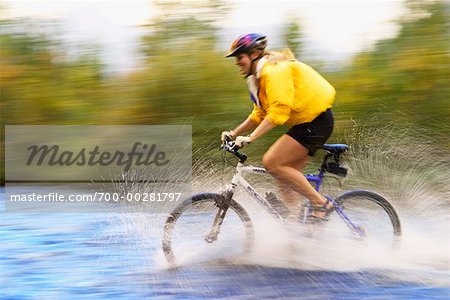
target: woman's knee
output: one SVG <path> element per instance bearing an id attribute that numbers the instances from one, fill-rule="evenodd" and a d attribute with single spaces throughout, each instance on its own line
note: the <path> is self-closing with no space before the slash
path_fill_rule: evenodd
<path id="1" fill-rule="evenodd" d="M 263 157 L 262 161 L 263 165 L 268 172 L 273 174 L 278 172 L 281 166 L 275 156 L 271 155 L 270 153 L 266 153 Z"/>

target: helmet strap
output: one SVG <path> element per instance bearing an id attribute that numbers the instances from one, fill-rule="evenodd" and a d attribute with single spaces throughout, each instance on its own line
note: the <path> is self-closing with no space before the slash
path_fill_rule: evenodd
<path id="1" fill-rule="evenodd" d="M 251 59 L 250 72 L 246 77 L 251 76 L 254 72 L 255 70 L 254 69 L 255 65 L 259 59 L 261 59 L 263 55 L 262 54 L 260 55 L 255 58 L 253 58 Z"/>

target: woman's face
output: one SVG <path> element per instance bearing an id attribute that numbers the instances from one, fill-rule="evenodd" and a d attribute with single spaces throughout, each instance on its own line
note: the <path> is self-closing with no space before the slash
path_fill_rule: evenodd
<path id="1" fill-rule="evenodd" d="M 244 76 L 246 76 L 250 74 L 252 65 L 250 56 L 249 55 L 244 53 L 237 56 L 236 57 L 236 64 L 239 68 L 240 74 Z"/>

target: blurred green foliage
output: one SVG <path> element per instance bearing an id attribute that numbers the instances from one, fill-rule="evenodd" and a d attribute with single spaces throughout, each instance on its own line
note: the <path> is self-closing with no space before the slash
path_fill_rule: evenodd
<path id="1" fill-rule="evenodd" d="M 304 40 L 299 20 L 294 18 L 291 18 L 290 20 L 284 28 L 283 33 L 283 41 L 284 39 L 286 45 L 292 52 L 296 57 L 302 57 L 303 55 L 302 54 L 303 50 Z"/>
<path id="2" fill-rule="evenodd" d="M 193 124 L 194 159 L 202 153 L 216 153 L 220 132 L 238 124 L 251 110 L 245 83 L 239 75 L 233 61 L 225 59 L 223 51 L 217 49 L 217 30 L 215 23 L 230 9 L 220 1 L 202 2 L 160 2 L 161 15 L 145 27 L 148 34 L 141 40 L 142 67 L 128 74 L 117 76 L 106 73 L 98 51 L 90 49 L 79 55 L 69 55 L 58 38 L 32 31 L 25 20 L 0 20 L 0 82 L 2 137 L 4 142 L 4 124 Z M 448 3 L 441 1 L 432 2 L 408 1 L 409 13 L 399 20 L 400 32 L 395 38 L 380 41 L 372 48 L 356 55 L 348 65 L 323 69 L 324 63 L 312 63 L 338 90 L 335 109 L 337 124 L 334 140 L 339 140 L 342 133 L 356 122 L 373 122 L 373 126 L 389 123 L 399 123 L 428 131 L 431 140 L 439 141 L 443 149 L 449 148 L 450 115 L 449 94 L 450 64 Z M 302 52 L 300 26 L 296 19 L 286 24 L 284 35 L 286 45 L 291 45 L 298 54 Z M 285 128 L 278 128 L 248 150 L 257 161 L 261 154 Z"/>
<path id="3" fill-rule="evenodd" d="M 406 123 L 418 128 L 429 129 L 431 134 L 435 134 L 447 136 L 446 145 L 449 146 L 448 135 L 450 131 L 450 103 L 448 98 L 450 94 L 450 47 L 449 6 L 448 2 L 436 2 L 408 1 L 409 13 L 399 20 L 400 30 L 396 38 L 379 41 L 372 50 L 361 53 L 355 56 L 350 65 L 334 74 L 332 81 L 337 87 L 340 102 L 344 104 L 344 110 L 352 109 L 354 115 L 368 117 L 375 111 L 382 112 L 376 115 L 381 123 L 393 121 Z"/>

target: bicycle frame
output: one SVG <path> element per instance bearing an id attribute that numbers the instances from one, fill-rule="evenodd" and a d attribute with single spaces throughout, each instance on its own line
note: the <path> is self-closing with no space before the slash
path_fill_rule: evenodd
<path id="1" fill-rule="evenodd" d="M 306 178 L 309 182 L 314 183 L 315 190 L 319 192 L 321 186 L 325 173 L 324 171 L 320 171 L 319 174 L 309 174 L 305 175 Z"/>
<path id="2" fill-rule="evenodd" d="M 259 174 L 267 174 L 268 172 L 263 167 L 246 166 L 242 163 L 238 162 L 235 173 L 232 178 L 231 183 L 226 189 L 226 195 L 231 198 L 234 194 L 235 190 L 237 186 L 241 185 L 248 194 L 253 198 L 271 215 L 276 219 L 283 221 L 283 219 L 279 213 L 265 200 L 265 198 L 260 195 L 245 179 L 242 175 L 246 173 Z"/>
<path id="3" fill-rule="evenodd" d="M 231 185 L 226 188 L 226 194 L 232 197 L 237 186 L 242 186 L 246 192 L 260 204 L 270 214 L 275 218 L 280 220 L 284 220 L 281 216 L 254 188 L 247 182 L 243 176 L 243 174 L 247 173 L 256 174 L 269 174 L 265 168 L 252 166 L 251 165 L 247 166 L 240 162 L 238 162 L 235 173 L 231 181 Z M 315 184 L 315 188 L 318 192 L 322 183 L 325 172 L 321 171 L 318 175 L 310 174 L 306 175 L 307 180 Z"/>
<path id="4" fill-rule="evenodd" d="M 267 200 L 263 197 L 247 182 L 243 176 L 244 173 L 259 174 L 268 174 L 267 170 L 261 167 L 249 166 L 244 165 L 242 162 L 238 162 L 235 173 L 232 178 L 231 183 L 226 189 L 225 194 L 231 199 L 237 187 L 242 186 L 247 193 L 273 217 L 284 224 L 285 219 L 269 204 Z M 365 233 L 349 219 L 340 205 L 331 197 L 325 197 L 333 204 L 334 208 L 337 213 L 351 229 L 355 230 L 361 237 L 365 237 Z M 325 171 L 321 170 L 318 174 L 307 174 L 305 179 L 314 184 L 316 191 L 319 191 L 325 175 Z"/>

